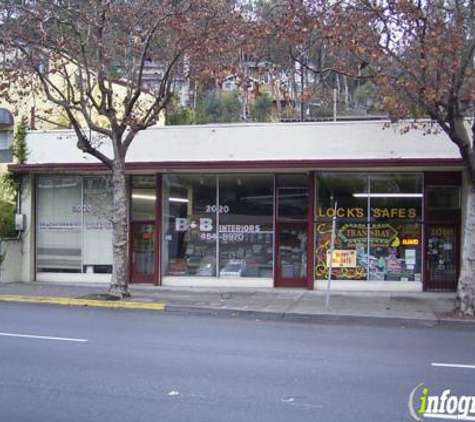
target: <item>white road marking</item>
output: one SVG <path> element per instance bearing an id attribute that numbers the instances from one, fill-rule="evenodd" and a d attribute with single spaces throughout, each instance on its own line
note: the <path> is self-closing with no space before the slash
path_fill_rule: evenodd
<path id="1" fill-rule="evenodd" d="M 459 364 L 441 363 L 431 363 L 431 366 L 438 367 L 460 368 L 469 369 L 475 369 L 475 365 Z"/>
<path id="2" fill-rule="evenodd" d="M 85 339 L 72 338 L 56 337 L 49 336 L 31 335 L 24 334 L 6 333 L 1 333 L 0 331 L 0 336 L 21 338 L 47 340 L 61 341 L 74 342 L 86 342 L 89 340 Z"/>
<path id="3" fill-rule="evenodd" d="M 294 403 L 296 402 L 290 404 L 294 405 L 292 406 L 299 407 L 307 408 L 320 409 L 324 407 L 322 405 L 318 405 L 307 403 Z"/>

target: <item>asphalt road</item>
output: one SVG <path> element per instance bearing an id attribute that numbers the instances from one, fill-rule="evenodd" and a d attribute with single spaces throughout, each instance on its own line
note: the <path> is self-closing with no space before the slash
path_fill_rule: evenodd
<path id="1" fill-rule="evenodd" d="M 394 328 L 294 323 L 172 315 L 158 312 L 13 304 L 1 303 L 0 311 L 0 421 L 11 422 L 127 421 L 240 422 L 371 421 L 409 421 L 408 398 L 413 387 L 424 381 L 434 393 L 450 387 L 452 394 L 475 395 L 475 368 L 434 367 L 431 363 L 443 363 L 475 365 L 475 331 L 435 328 Z"/>

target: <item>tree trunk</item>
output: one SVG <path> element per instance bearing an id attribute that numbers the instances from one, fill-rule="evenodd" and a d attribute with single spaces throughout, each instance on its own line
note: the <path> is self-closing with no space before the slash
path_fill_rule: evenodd
<path id="1" fill-rule="evenodd" d="M 111 295 L 121 298 L 129 297 L 128 286 L 129 277 L 128 268 L 128 236 L 127 213 L 127 197 L 125 171 L 125 165 L 123 161 L 119 163 L 114 163 L 112 170 L 112 182 L 113 192 L 112 215 L 113 237 L 113 268 L 111 284 L 109 291 Z"/>
<path id="2" fill-rule="evenodd" d="M 248 103 L 248 98 L 249 94 L 248 93 L 248 89 L 247 84 L 241 94 L 241 120 L 245 122 L 247 122 L 249 118 L 249 114 L 248 112 L 249 108 Z"/>
<path id="3" fill-rule="evenodd" d="M 300 82 L 301 86 L 300 97 L 300 121 L 304 121 L 305 120 L 304 107 L 304 97 L 305 89 L 304 70 L 302 65 L 300 68 Z"/>
<path id="4" fill-rule="evenodd" d="M 346 112 L 348 110 L 349 102 L 349 95 L 348 78 L 345 76 L 343 76 L 344 90 L 344 98 L 345 108 Z"/>
<path id="5" fill-rule="evenodd" d="M 294 119 L 299 119 L 300 101 L 300 97 L 298 83 L 297 85 L 296 75 L 298 71 L 297 66 L 296 68 L 296 63 L 294 63 L 294 67 L 295 71 L 292 72 L 292 78 L 291 82 L 293 101 L 293 115 Z"/>
<path id="6" fill-rule="evenodd" d="M 468 193 L 467 200 L 465 221 L 463 238 L 461 270 L 457 288 L 456 311 L 460 312 L 466 315 L 475 315 L 475 184 L 472 182 Z"/>

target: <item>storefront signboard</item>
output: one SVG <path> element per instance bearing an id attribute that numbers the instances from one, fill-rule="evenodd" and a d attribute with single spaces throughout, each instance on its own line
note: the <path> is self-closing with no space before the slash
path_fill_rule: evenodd
<path id="1" fill-rule="evenodd" d="M 190 229 L 194 230 L 197 229 L 201 232 L 210 232 L 214 231 L 213 219 L 205 218 L 194 219 L 189 222 L 187 218 L 175 218 L 175 231 L 180 232 L 185 232 Z M 257 224 L 220 224 L 219 227 L 219 233 L 262 233 L 261 225 Z"/>
<path id="2" fill-rule="evenodd" d="M 38 226 L 39 230 L 46 231 L 59 231 L 63 232 L 80 231 L 82 226 L 81 227 L 81 223 L 75 222 L 40 222 Z"/>
<path id="3" fill-rule="evenodd" d="M 335 209 L 332 207 L 317 207 L 317 218 L 332 218 L 336 215 L 337 218 L 363 218 L 367 217 L 366 208 L 360 207 L 350 207 L 346 208 L 342 207 Z M 410 219 L 418 217 L 418 212 L 416 208 L 393 208 L 371 207 L 371 217 L 376 218 Z"/>
<path id="4" fill-rule="evenodd" d="M 368 238 L 368 231 L 367 226 L 360 224 L 345 224 L 340 229 L 338 234 L 340 238 L 348 244 L 354 245 L 364 243 L 366 243 Z M 373 224 L 370 228 L 370 235 L 371 243 L 375 245 L 379 244 L 382 245 L 389 245 L 397 238 L 398 233 L 390 224 Z"/>

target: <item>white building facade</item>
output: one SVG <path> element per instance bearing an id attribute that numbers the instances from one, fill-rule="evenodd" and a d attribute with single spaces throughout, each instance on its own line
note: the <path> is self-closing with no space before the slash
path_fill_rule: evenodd
<path id="1" fill-rule="evenodd" d="M 464 184 L 461 160 L 457 149 L 443 133 L 428 134 L 418 129 L 403 134 L 404 126 L 389 126 L 382 121 L 351 122 L 193 126 L 153 128 L 139 134 L 128 152 L 126 169 L 129 182 L 129 254 L 131 282 L 169 286 L 292 287 L 322 289 L 328 278 L 333 221 L 335 216 L 335 239 L 332 266 L 333 289 L 389 291 L 455 290 L 459 268 Z M 69 131 L 34 132 L 28 134 L 28 162 L 12 167 L 23 174 L 21 212 L 27 216 L 23 235 L 21 281 L 58 281 L 109 282 L 112 269 L 112 243 L 110 215 L 111 190 L 107 169 L 93 157 L 85 155 L 77 149 L 74 133 Z M 103 152 L 110 152 L 104 140 Z"/>

